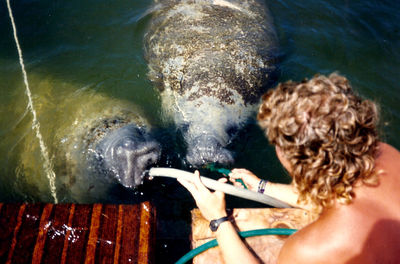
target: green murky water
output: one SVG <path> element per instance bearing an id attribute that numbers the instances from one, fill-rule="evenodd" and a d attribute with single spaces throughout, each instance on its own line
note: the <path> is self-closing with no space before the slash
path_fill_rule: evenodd
<path id="1" fill-rule="evenodd" d="M 57 143 L 56 130 L 71 117 L 59 110 L 78 108 L 84 103 L 76 94 L 83 93 L 100 94 L 113 100 L 124 100 L 138 105 L 148 120 L 157 130 L 167 149 L 162 160 L 168 166 L 180 167 L 180 157 L 184 156 L 184 148 L 172 125 L 164 122 L 160 112 L 158 95 L 146 77 L 147 66 L 143 56 L 142 40 L 149 18 L 145 13 L 150 6 L 150 1 L 143 0 L 125 1 L 96 1 L 22 0 L 11 1 L 35 106 L 37 110 L 42 133 L 52 159 L 56 154 L 53 147 Z M 399 87 L 400 77 L 400 5 L 398 1 L 317 1 L 313 0 L 301 1 L 282 0 L 278 1 L 266 1 L 273 16 L 280 43 L 280 82 L 290 79 L 297 80 L 319 73 L 328 74 L 336 70 L 347 76 L 359 93 L 374 100 L 380 104 L 382 112 L 382 138 L 400 149 L 400 91 Z M 27 110 L 27 99 L 5 0 L 0 5 L 0 175 L 0 201 L 51 201 L 44 172 L 40 166 L 41 158 L 32 129 L 32 116 Z M 119 202 L 131 202 L 131 196 L 143 194 L 162 206 L 168 204 L 169 211 L 160 209 L 160 228 L 174 232 L 160 231 L 159 255 L 171 256 L 171 261 L 189 248 L 186 240 L 189 209 L 194 206 L 186 191 L 173 181 L 159 180 L 146 185 L 137 194 L 127 193 Z M 252 122 L 242 133 L 240 140 L 236 140 L 231 147 L 237 153 L 235 167 L 246 167 L 260 176 L 284 183 L 288 180 L 258 127 Z M 42 195 L 32 197 L 24 193 L 24 175 L 21 160 L 25 163 L 37 164 L 31 169 L 43 184 Z M 234 206 L 242 202 L 232 199 L 227 202 Z M 60 108 L 68 103 L 68 108 Z"/>

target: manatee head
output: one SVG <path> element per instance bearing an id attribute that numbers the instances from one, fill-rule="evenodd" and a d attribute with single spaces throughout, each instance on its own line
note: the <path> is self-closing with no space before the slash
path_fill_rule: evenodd
<path id="1" fill-rule="evenodd" d="M 155 140 L 150 137 L 147 131 L 143 128 L 133 124 L 128 124 L 111 131 L 106 135 L 105 135 L 97 145 L 95 149 L 97 160 L 101 162 L 101 168 L 106 171 L 106 174 L 119 181 L 119 183 L 128 188 L 136 187 L 142 183 L 144 171 L 151 165 L 156 163 L 160 155 L 160 146 Z"/>
<path id="2" fill-rule="evenodd" d="M 178 127 L 181 131 L 187 146 L 186 160 L 191 166 L 198 167 L 211 163 L 217 163 L 226 166 L 231 165 L 234 161 L 233 155 L 231 151 L 227 149 L 227 147 L 238 131 L 237 127 L 231 119 L 227 118 L 227 115 L 213 115 L 212 109 L 210 113 L 201 114 L 205 111 L 197 111 L 196 115 L 190 123 L 181 123 L 182 125 Z M 202 110 L 201 107 L 196 110 Z"/>

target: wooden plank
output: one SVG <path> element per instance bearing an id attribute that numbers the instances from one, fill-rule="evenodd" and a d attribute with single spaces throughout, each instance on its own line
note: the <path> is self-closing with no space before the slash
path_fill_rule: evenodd
<path id="1" fill-rule="evenodd" d="M 50 215 L 51 220 L 49 220 L 46 226 L 47 230 L 47 238 L 44 249 L 42 261 L 45 263 L 56 263 L 60 261 L 60 257 L 62 254 L 64 243 L 65 238 L 68 228 L 66 224 L 68 222 L 70 205 L 68 204 L 58 204 L 53 207 L 51 217 Z"/>
<path id="2" fill-rule="evenodd" d="M 116 221 L 114 220 L 118 219 L 118 207 L 111 205 L 104 205 L 101 215 L 100 222 L 100 227 L 98 239 L 98 246 L 96 250 L 96 262 L 99 262 L 101 260 L 102 263 L 112 263 L 114 259 L 114 252 L 116 241 L 118 220 Z"/>
<path id="3" fill-rule="evenodd" d="M 92 211 L 92 205 L 78 205 L 78 203 L 75 207 L 75 213 L 73 217 L 71 228 L 71 234 L 69 238 L 69 241 L 67 253 L 67 262 L 72 264 L 77 263 L 83 263 L 85 259 L 85 250 L 87 239 L 88 239 L 90 222 Z"/>
<path id="4" fill-rule="evenodd" d="M 50 222 L 50 216 L 52 212 L 53 208 L 53 204 L 46 204 L 44 208 L 43 209 L 41 217 L 39 226 L 39 230 L 34 249 L 32 259 L 32 263 L 40 263 L 43 255 L 43 252 L 47 236 L 47 232 L 50 226 L 49 224 Z"/>
<path id="5" fill-rule="evenodd" d="M 100 224 L 100 218 L 102 210 L 102 205 L 100 204 L 95 204 L 93 207 L 92 217 L 91 220 L 90 231 L 86 249 L 86 253 L 85 264 L 90 264 L 94 263 L 95 259 L 96 246 L 98 239 L 98 235 Z"/>
<path id="6" fill-rule="evenodd" d="M 138 263 L 152 263 L 155 261 L 150 257 L 154 256 L 153 251 L 152 253 L 150 245 L 155 238 L 154 235 L 154 228 L 150 228 L 155 225 L 155 213 L 149 203 L 146 203 L 142 203 L 140 206 L 141 213 L 140 226 L 139 244 L 140 244 L 138 256 Z"/>
<path id="7" fill-rule="evenodd" d="M 138 258 L 139 237 L 140 219 L 140 210 L 138 207 L 134 207 L 123 205 L 123 213 L 124 211 L 123 220 L 123 227 L 122 232 L 120 253 L 119 259 L 119 263 L 130 263 Z"/>
<path id="8" fill-rule="evenodd" d="M 42 212 L 44 205 L 42 204 L 31 204 L 30 206 L 26 205 L 21 221 L 21 225 L 20 229 L 16 238 L 16 244 L 15 249 L 11 263 L 27 263 L 31 260 L 33 251 L 36 241 L 37 236 L 39 231 L 39 226 Z"/>
<path id="9" fill-rule="evenodd" d="M 122 235 L 123 217 L 123 207 L 124 206 L 120 205 L 118 207 L 118 215 L 117 226 L 116 239 L 116 243 L 114 255 L 113 263 L 116 264 L 118 263 L 120 254 L 121 243 Z"/>
<path id="10" fill-rule="evenodd" d="M 24 211 L 27 205 L 23 204 L 19 207 L 18 214 L 18 215 L 16 219 L 16 223 L 15 227 L 13 231 L 13 236 L 11 241 L 10 250 L 9 248 L 6 264 L 7 264 L 11 263 L 17 241 L 17 236 L 19 231 L 22 224 L 22 219 Z"/>
<path id="11" fill-rule="evenodd" d="M 61 264 L 63 264 L 67 263 L 67 256 L 69 241 L 73 238 L 72 233 L 72 224 L 73 218 L 75 211 L 75 204 L 71 204 L 69 212 L 69 215 L 67 225 L 67 231 L 65 236 L 64 241 L 63 249 L 61 257 Z"/>
<path id="12" fill-rule="evenodd" d="M 6 263 L 13 238 L 15 228 L 17 224 L 17 220 L 20 208 L 19 209 L 19 204 L 4 204 L 0 213 L 0 263 Z"/>

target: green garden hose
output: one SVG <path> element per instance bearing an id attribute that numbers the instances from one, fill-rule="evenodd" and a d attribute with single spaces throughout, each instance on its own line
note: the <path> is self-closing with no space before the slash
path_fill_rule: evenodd
<path id="1" fill-rule="evenodd" d="M 259 229 L 239 232 L 239 236 L 243 238 L 265 235 L 291 235 L 297 231 L 297 229 L 275 228 L 269 228 L 265 229 Z M 218 244 L 216 239 L 214 239 L 190 251 L 177 261 L 175 264 L 183 264 L 185 263 L 206 250 L 217 246 Z"/>
<path id="2" fill-rule="evenodd" d="M 209 163 L 211 164 L 207 164 L 206 167 L 208 169 L 211 171 L 215 171 L 220 173 L 226 176 L 227 178 L 231 171 L 229 169 L 221 168 L 216 167 L 214 163 Z M 242 179 L 237 179 L 234 181 L 239 182 L 240 182 L 245 189 L 247 189 L 247 187 L 243 181 Z"/>

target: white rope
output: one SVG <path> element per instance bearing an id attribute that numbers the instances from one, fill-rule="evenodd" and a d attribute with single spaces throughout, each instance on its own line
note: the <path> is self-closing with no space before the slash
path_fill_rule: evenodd
<path id="1" fill-rule="evenodd" d="M 52 166 L 47 149 L 44 143 L 42 136 L 40 132 L 40 125 L 34 108 L 30 89 L 23 59 L 22 52 L 17 36 L 17 32 L 12 11 L 9 0 L 6 0 L 9 14 L 11 21 L 15 41 L 19 56 L 19 63 L 20 63 L 26 89 L 26 93 L 28 98 L 28 107 L 31 111 L 33 117 L 32 124 L 32 128 L 36 133 L 36 137 L 38 138 L 41 152 L 42 156 L 44 160 L 43 167 L 46 173 L 46 175 L 49 181 L 50 189 L 52 195 L 55 203 L 58 203 L 56 192 L 55 180 L 56 176 L 52 168 Z"/>

